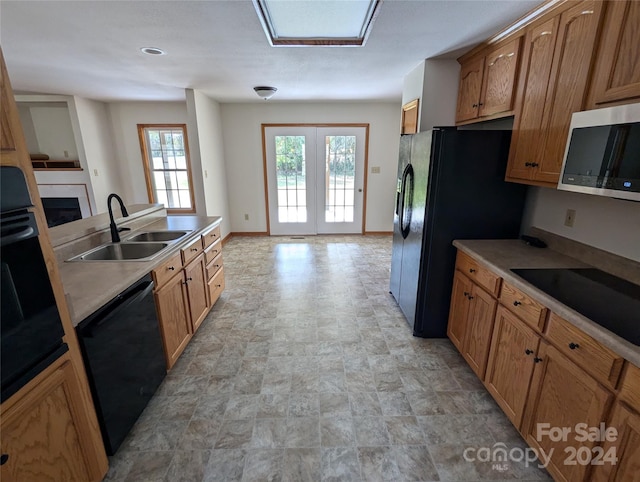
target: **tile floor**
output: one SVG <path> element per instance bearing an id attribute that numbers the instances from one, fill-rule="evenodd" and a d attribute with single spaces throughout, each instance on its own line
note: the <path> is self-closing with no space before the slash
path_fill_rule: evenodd
<path id="1" fill-rule="evenodd" d="M 511 462 L 500 472 L 489 462 L 467 462 L 463 457 L 464 448 L 491 447 L 501 441 L 509 449 L 527 446 L 448 340 L 415 338 L 388 290 L 391 247 L 390 236 L 317 236 L 304 239 L 235 237 L 223 249 L 227 288 L 110 463 L 107 480 L 132 481 L 427 481 L 532 480 L 548 479 L 548 475 L 533 464 Z"/>

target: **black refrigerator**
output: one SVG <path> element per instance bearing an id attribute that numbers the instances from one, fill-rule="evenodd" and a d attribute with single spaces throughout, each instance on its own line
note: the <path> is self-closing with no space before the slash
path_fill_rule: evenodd
<path id="1" fill-rule="evenodd" d="M 415 335 L 421 337 L 445 337 L 446 333 L 456 253 L 453 239 L 501 239 L 518 237 L 527 186 L 504 181 L 510 141 L 511 131 L 495 130 L 460 130 L 455 127 L 437 127 L 432 130 L 401 137 L 395 206 L 390 291 L 398 303 Z"/>

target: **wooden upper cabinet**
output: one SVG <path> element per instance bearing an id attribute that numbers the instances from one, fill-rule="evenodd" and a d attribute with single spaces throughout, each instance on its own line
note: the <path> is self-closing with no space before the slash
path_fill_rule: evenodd
<path id="1" fill-rule="evenodd" d="M 461 67 L 459 87 L 456 114 L 456 122 L 462 122 L 477 118 L 482 86 L 482 79 L 485 59 L 482 57 L 471 61 L 463 63 Z"/>
<path id="2" fill-rule="evenodd" d="M 401 134 L 414 134 L 418 132 L 419 103 L 419 99 L 415 99 L 402 106 Z"/>
<path id="3" fill-rule="evenodd" d="M 482 117 L 513 110 L 513 105 L 521 38 L 519 37 L 507 44 L 493 51 L 485 57 L 482 91 L 479 104 L 479 116 Z"/>
<path id="4" fill-rule="evenodd" d="M 612 1 L 607 4 L 601 40 L 594 71 L 589 104 L 589 108 L 598 108 L 616 104 L 640 101 L 640 1 Z"/>
<path id="5" fill-rule="evenodd" d="M 603 7 L 602 1 L 590 0 L 576 3 L 569 3 L 570 7 L 541 24 L 530 28 L 525 39 L 522 95 L 516 111 L 513 136 L 506 179 L 512 181 L 549 186 L 556 186 L 558 180 L 563 158 L 572 114 L 584 109 L 587 84 Z"/>
<path id="6" fill-rule="evenodd" d="M 518 37 L 496 47 L 492 47 L 483 55 L 467 60 L 462 60 L 456 116 L 456 122 L 467 122 L 475 119 L 480 120 L 490 116 L 498 117 L 498 114 L 509 115 L 513 109 L 513 105 L 515 92 L 521 37 Z"/>

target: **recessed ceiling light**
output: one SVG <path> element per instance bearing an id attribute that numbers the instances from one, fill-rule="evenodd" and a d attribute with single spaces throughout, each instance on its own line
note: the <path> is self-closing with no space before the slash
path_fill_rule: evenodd
<path id="1" fill-rule="evenodd" d="M 145 47 L 140 49 L 143 53 L 150 55 L 166 55 L 166 52 L 161 49 L 153 47 Z"/>

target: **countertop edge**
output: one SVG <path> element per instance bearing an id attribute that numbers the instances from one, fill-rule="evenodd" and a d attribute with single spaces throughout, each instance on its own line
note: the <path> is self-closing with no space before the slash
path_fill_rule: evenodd
<path id="1" fill-rule="evenodd" d="M 640 348 L 597 324 L 529 283 L 512 272 L 500 262 L 478 248 L 480 242 L 487 243 L 494 242 L 491 240 L 454 240 L 453 245 L 489 268 L 510 284 L 521 290 L 576 327 L 592 337 L 603 345 L 615 352 L 636 366 L 640 367 Z M 529 248 L 538 250 L 542 253 L 548 252 L 553 258 L 553 266 L 554 268 L 566 258 L 566 267 L 574 268 L 591 266 L 570 257 L 550 250 L 543 251 L 538 248 Z M 514 244 L 516 250 L 516 243 L 523 245 L 521 241 L 511 240 Z M 505 242 L 503 247 L 508 248 L 509 244 Z M 520 266 L 511 266 L 515 268 Z"/>

